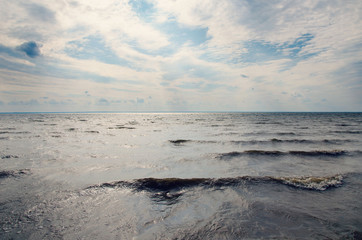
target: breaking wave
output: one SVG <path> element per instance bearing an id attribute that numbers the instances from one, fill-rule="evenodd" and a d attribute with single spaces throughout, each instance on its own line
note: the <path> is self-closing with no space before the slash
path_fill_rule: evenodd
<path id="1" fill-rule="evenodd" d="M 343 177 L 342 175 L 334 175 L 336 176 L 326 177 L 285 177 L 275 178 L 275 180 L 280 181 L 285 184 L 295 187 L 304 188 L 302 189 L 318 190 L 323 191 L 331 187 L 337 187 L 342 185 Z"/>
<path id="2" fill-rule="evenodd" d="M 175 192 L 186 189 L 195 187 L 212 188 L 219 188 L 233 186 L 237 186 L 243 184 L 274 183 L 281 184 L 300 189 L 322 191 L 329 189 L 329 188 L 342 186 L 343 182 L 343 175 L 333 175 L 335 176 L 317 177 L 313 176 L 303 177 L 278 177 L 264 176 L 260 177 L 246 176 L 230 178 L 185 178 L 187 179 L 179 178 L 147 178 L 137 179 L 130 181 L 118 181 L 109 183 L 105 183 L 88 187 L 87 189 L 96 188 L 129 188 L 138 191 L 145 191 L 153 193 L 156 193 L 161 196 L 170 197 L 174 195 L 168 192 Z M 177 198 L 182 193 L 178 192 Z"/>

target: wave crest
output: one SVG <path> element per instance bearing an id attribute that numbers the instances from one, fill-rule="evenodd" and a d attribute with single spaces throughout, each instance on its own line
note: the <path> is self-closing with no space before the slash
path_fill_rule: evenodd
<path id="1" fill-rule="evenodd" d="M 88 187 L 89 188 L 120 188 L 124 187 L 132 189 L 136 191 L 144 191 L 156 193 L 162 192 L 165 193 L 179 191 L 185 189 L 197 187 L 212 188 L 220 188 L 224 187 L 237 186 L 241 184 L 256 184 L 263 183 L 267 184 L 274 183 L 286 185 L 300 189 L 323 191 L 332 187 L 340 187 L 343 183 L 343 175 L 333 175 L 335 176 L 319 177 L 314 176 L 302 177 L 281 177 L 261 176 L 263 177 L 255 176 L 245 176 L 230 178 L 185 178 L 187 179 L 179 178 L 150 178 L 136 179 L 132 181 L 118 181 L 109 183 L 105 183 Z"/>
<path id="2" fill-rule="evenodd" d="M 287 177 L 275 178 L 276 180 L 288 185 L 304 189 L 315 190 L 323 191 L 329 188 L 333 187 L 337 187 L 341 185 L 342 185 L 343 177 L 342 175 L 334 175 L 336 176 L 322 177 Z"/>
<path id="3" fill-rule="evenodd" d="M 349 152 L 342 150 L 336 150 L 326 151 L 322 150 L 308 151 L 288 151 L 286 152 L 278 151 L 256 150 L 245 150 L 247 151 L 240 152 L 234 151 L 232 152 L 216 154 L 216 158 L 221 159 L 227 159 L 235 157 L 246 156 L 272 156 L 276 157 L 283 156 L 296 156 L 315 157 L 338 157 L 344 155 L 346 155 L 351 152 Z M 360 153 L 357 151 L 355 151 L 355 153 Z"/>

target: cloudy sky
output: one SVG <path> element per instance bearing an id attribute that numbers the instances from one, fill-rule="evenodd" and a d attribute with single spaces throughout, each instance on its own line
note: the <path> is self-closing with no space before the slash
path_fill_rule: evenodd
<path id="1" fill-rule="evenodd" d="M 129 0 L 59 0 L 55 1 L 33 0 L 0 0 L 0 112 L 29 111 L 49 111 L 53 112 L 70 111 L 362 111 L 362 0 L 257 0 Z"/>

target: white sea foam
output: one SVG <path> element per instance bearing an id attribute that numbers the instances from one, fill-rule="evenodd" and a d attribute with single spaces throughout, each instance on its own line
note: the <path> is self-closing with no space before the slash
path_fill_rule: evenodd
<path id="1" fill-rule="evenodd" d="M 275 179 L 280 180 L 285 184 L 305 189 L 314 190 L 318 190 L 323 191 L 331 187 L 337 187 L 342 185 L 343 181 L 343 176 L 341 175 L 333 175 L 335 176 L 323 177 L 310 177 L 312 176 L 306 177 L 283 177 L 277 178 Z"/>

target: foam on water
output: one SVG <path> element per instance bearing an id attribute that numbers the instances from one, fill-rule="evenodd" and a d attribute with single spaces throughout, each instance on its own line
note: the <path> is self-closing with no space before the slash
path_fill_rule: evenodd
<path id="1" fill-rule="evenodd" d="M 320 177 L 314 177 L 316 176 L 310 177 L 282 177 L 274 178 L 275 180 L 280 181 L 285 184 L 296 187 L 304 189 L 312 190 L 316 190 L 323 191 L 329 188 L 342 186 L 343 180 L 343 176 L 341 175 L 334 175 L 336 176 Z"/>

